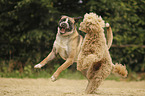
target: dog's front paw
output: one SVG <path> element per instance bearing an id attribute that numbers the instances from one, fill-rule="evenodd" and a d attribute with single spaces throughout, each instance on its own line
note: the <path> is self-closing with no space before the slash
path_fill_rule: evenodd
<path id="1" fill-rule="evenodd" d="M 54 76 L 53 77 L 52 75 L 51 80 L 53 82 L 57 80 Z"/>
<path id="2" fill-rule="evenodd" d="M 38 64 L 33 67 L 35 68 L 40 68 L 44 65 Z"/>

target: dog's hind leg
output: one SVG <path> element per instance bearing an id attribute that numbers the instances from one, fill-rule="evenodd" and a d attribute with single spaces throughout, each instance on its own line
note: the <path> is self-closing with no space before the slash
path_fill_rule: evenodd
<path id="1" fill-rule="evenodd" d="M 105 62 L 100 62 L 102 61 L 94 63 L 90 66 L 90 67 L 87 72 L 88 84 L 86 89 L 86 93 L 91 94 L 95 92 L 96 88 L 98 88 L 103 80 L 107 78 L 111 72 L 112 67 L 111 64 L 107 64 L 107 62 L 105 65 Z"/>
<path id="2" fill-rule="evenodd" d="M 36 68 L 40 68 L 44 66 L 48 61 L 53 60 L 56 56 L 56 54 L 54 50 L 52 50 L 48 56 L 42 61 L 38 64 L 33 67 Z"/>
<path id="3" fill-rule="evenodd" d="M 55 81 L 58 77 L 60 73 L 71 65 L 73 64 L 76 52 L 75 50 L 71 50 L 70 54 L 69 52 L 69 57 L 67 59 L 56 71 L 51 78 L 52 81 Z"/>
<path id="4" fill-rule="evenodd" d="M 68 58 L 56 71 L 51 78 L 52 81 L 56 81 L 60 73 L 71 65 L 73 64 L 74 59 L 72 58 Z"/>
<path id="5" fill-rule="evenodd" d="M 88 69 L 83 69 L 85 70 L 81 70 L 81 72 L 86 79 L 88 80 L 87 75 L 87 73 Z"/>

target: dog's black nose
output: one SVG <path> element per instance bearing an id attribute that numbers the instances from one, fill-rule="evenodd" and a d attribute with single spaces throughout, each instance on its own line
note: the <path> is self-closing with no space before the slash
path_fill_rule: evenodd
<path id="1" fill-rule="evenodd" d="M 67 24 L 66 23 L 62 23 L 61 26 L 61 27 L 66 28 L 67 28 Z"/>

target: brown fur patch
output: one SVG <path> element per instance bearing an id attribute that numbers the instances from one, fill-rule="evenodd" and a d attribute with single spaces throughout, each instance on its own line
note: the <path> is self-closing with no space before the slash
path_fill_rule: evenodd
<path id="1" fill-rule="evenodd" d="M 89 79 L 93 79 L 95 75 L 97 72 L 95 71 L 98 71 L 101 67 L 101 61 L 97 62 L 95 62 L 91 65 L 93 66 L 90 66 L 89 70 L 88 68 L 87 77 Z"/>
<path id="2" fill-rule="evenodd" d="M 96 71 L 100 69 L 101 65 L 101 61 L 97 62 L 94 62 L 93 65 L 93 71 Z"/>

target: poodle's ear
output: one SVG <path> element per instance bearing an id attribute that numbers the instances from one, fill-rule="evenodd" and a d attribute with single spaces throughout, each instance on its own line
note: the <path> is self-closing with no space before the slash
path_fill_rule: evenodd
<path id="1" fill-rule="evenodd" d="M 78 17 L 74 17 L 75 23 L 76 23 L 80 20 L 78 19 L 84 18 L 80 16 Z"/>

